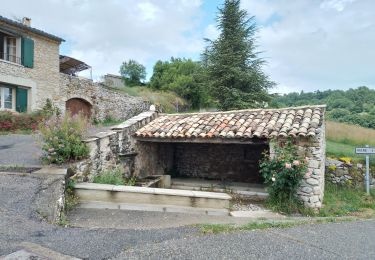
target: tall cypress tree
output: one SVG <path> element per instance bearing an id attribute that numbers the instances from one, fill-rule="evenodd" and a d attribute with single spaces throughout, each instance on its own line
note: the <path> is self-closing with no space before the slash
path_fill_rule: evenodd
<path id="1" fill-rule="evenodd" d="M 258 57 L 259 53 L 256 50 L 255 35 L 257 28 L 254 17 L 250 17 L 246 11 L 240 8 L 240 0 L 225 0 L 223 7 L 218 9 L 217 26 L 220 31 L 219 38 L 213 41 L 207 40 L 209 43 L 203 55 L 203 63 L 206 67 L 212 95 L 217 101 L 219 108 L 223 110 L 251 108 L 264 106 L 265 102 L 269 101 L 268 89 L 275 85 L 262 70 L 264 60 Z"/>

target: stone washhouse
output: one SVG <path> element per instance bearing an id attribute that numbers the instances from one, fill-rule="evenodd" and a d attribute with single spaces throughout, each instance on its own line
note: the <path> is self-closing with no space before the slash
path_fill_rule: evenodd
<path id="1" fill-rule="evenodd" d="M 259 171 L 259 162 L 264 152 L 273 154 L 275 146 L 284 143 L 288 138 L 292 138 L 300 154 L 309 158 L 308 168 L 297 194 L 307 207 L 318 208 L 322 206 L 324 190 L 325 160 L 325 129 L 324 118 L 325 106 L 307 106 L 278 109 L 255 109 L 220 112 L 190 113 L 182 114 L 159 114 L 154 111 L 144 112 L 111 129 L 111 131 L 99 133 L 86 141 L 91 151 L 90 158 L 75 165 L 76 180 L 91 181 L 94 176 L 104 170 L 121 162 L 125 166 L 126 174 L 141 177 L 156 175 L 170 175 L 174 178 L 182 178 L 200 180 L 219 180 L 225 182 L 236 182 L 252 184 L 264 184 Z"/>

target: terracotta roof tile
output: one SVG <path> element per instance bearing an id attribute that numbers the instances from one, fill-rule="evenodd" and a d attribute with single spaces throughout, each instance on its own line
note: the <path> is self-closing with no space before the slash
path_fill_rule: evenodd
<path id="1" fill-rule="evenodd" d="M 135 134 L 135 136 L 146 138 L 193 138 L 197 139 L 222 138 L 226 138 L 247 139 L 256 137 L 259 138 L 267 138 L 293 136 L 315 136 L 322 123 L 323 116 L 325 111 L 325 106 L 308 106 L 304 107 L 275 109 L 240 110 L 236 111 L 186 114 L 163 114 L 140 129 Z"/>

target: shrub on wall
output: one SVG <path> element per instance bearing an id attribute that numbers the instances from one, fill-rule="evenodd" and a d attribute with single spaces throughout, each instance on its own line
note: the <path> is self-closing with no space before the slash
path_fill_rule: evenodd
<path id="1" fill-rule="evenodd" d="M 64 116 L 58 115 L 53 115 L 48 119 L 39 125 L 39 128 L 44 144 L 42 148 L 45 153 L 43 158 L 46 162 L 51 163 L 61 164 L 69 161 L 82 159 L 88 155 L 89 150 L 86 144 L 82 142 L 87 128 L 87 121 L 82 115 L 71 116 L 68 112 Z"/>
<path id="2" fill-rule="evenodd" d="M 13 132 L 19 130 L 23 130 L 27 131 L 29 130 L 33 131 L 37 129 L 39 123 L 43 120 L 43 116 L 40 113 L 23 114 L 7 111 L 1 111 L 0 114 L 0 131 L 5 132 Z"/>
<path id="3" fill-rule="evenodd" d="M 297 198 L 296 197 L 296 193 L 300 183 L 307 171 L 306 160 L 297 154 L 297 149 L 289 138 L 283 147 L 276 145 L 275 148 L 275 155 L 270 155 L 266 154 L 260 163 L 260 171 L 268 187 L 269 198 L 268 201 L 279 210 L 286 212 L 294 211 L 300 206 Z"/>
<path id="4" fill-rule="evenodd" d="M 21 130 L 22 131 L 33 131 L 37 130 L 40 123 L 53 115 L 60 115 L 61 113 L 59 109 L 53 105 L 50 99 L 47 99 L 45 104 L 42 109 L 35 111 L 31 113 L 20 113 L 12 111 L 0 111 L 0 132 L 13 132 Z"/>

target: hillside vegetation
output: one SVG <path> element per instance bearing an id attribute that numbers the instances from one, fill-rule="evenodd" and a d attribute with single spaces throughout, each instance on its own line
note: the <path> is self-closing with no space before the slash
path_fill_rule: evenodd
<path id="1" fill-rule="evenodd" d="M 355 155 L 355 147 L 363 146 L 367 144 L 371 146 L 375 146 L 375 130 L 353 125 L 336 122 L 326 121 L 326 135 L 327 145 L 326 150 L 327 156 L 334 157 L 350 157 L 354 159 L 354 161 L 364 161 L 364 155 Z"/>
<path id="2" fill-rule="evenodd" d="M 183 111 L 188 109 L 189 105 L 187 101 L 183 98 L 179 96 L 173 91 L 160 91 L 141 86 L 127 87 L 125 86 L 121 88 L 110 88 L 111 90 L 127 94 L 132 96 L 141 97 L 145 100 L 150 102 L 155 105 L 161 108 L 162 112 L 169 113 L 175 113 L 182 110 Z"/>
<path id="3" fill-rule="evenodd" d="M 276 95 L 270 104 L 273 107 L 282 107 L 306 105 L 327 104 L 327 119 L 334 121 L 352 124 L 375 129 L 375 91 L 366 87 L 358 87 L 358 88 L 345 91 L 341 90 L 333 90 L 309 92 L 291 93 L 283 95 Z"/>

